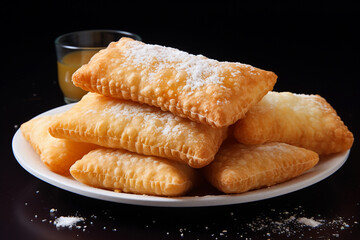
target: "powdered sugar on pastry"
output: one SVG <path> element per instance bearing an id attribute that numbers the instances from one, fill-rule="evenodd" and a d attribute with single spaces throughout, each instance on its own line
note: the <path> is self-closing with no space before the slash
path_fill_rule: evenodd
<path id="1" fill-rule="evenodd" d="M 203 55 L 194 55 L 170 47 L 166 47 L 157 45 L 145 44 L 135 41 L 129 41 L 125 44 L 130 48 L 125 54 L 127 62 L 138 67 L 150 65 L 154 60 L 158 62 L 156 69 L 152 74 L 156 73 L 158 69 L 167 69 L 174 68 L 178 71 L 185 71 L 188 76 L 184 90 L 190 90 L 190 92 L 206 84 L 221 84 L 224 78 L 221 75 L 221 69 L 218 61 L 204 57 Z"/>
<path id="2" fill-rule="evenodd" d="M 309 95 L 305 94 L 299 94 L 293 93 L 293 95 L 303 99 L 305 100 L 305 99 L 310 102 L 319 109 L 321 109 L 323 111 L 329 111 L 329 107 L 326 103 L 325 105 L 326 102 L 322 101 L 319 101 L 319 98 L 322 98 L 318 95 L 312 94 Z M 295 104 L 295 106 L 299 107 L 299 104 Z M 290 94 L 289 92 L 288 94 Z"/>
<path id="3" fill-rule="evenodd" d="M 157 108 L 143 104 L 139 104 L 134 102 L 128 101 L 124 101 L 123 104 L 119 104 L 119 100 L 112 100 L 108 99 L 108 101 L 103 102 L 103 106 L 100 111 L 89 109 L 85 114 L 91 118 L 93 114 L 99 114 L 104 117 L 112 116 L 116 119 L 122 118 L 130 120 L 134 118 L 139 118 L 143 119 L 141 127 L 145 127 L 151 122 L 153 126 L 157 126 L 153 131 L 160 132 L 165 135 L 170 134 L 180 134 L 185 129 L 176 123 L 180 121 L 184 122 L 183 119 L 174 115 L 169 112 L 157 111 Z M 164 123 L 168 123 L 168 125 L 156 124 L 157 121 Z"/>
<path id="4" fill-rule="evenodd" d="M 340 152 L 347 150 L 352 146 L 354 140 L 353 135 L 342 121 L 330 104 L 323 98 L 318 95 L 314 95 L 296 94 L 288 92 L 269 92 L 259 103 L 254 106 L 246 113 L 246 117 L 235 124 L 234 136 L 240 142 L 244 144 L 261 144 L 267 142 L 282 142 L 312 150 L 322 155 Z"/>
<path id="5" fill-rule="evenodd" d="M 144 43 L 127 38 L 122 37 L 120 41 L 111 43 L 108 48 L 101 51 L 95 55 L 88 64 L 84 65 L 73 74 L 72 80 L 75 85 L 85 90 L 116 98 L 135 101 L 158 107 L 165 111 L 169 111 L 180 117 L 185 117 L 191 120 L 216 127 L 222 127 L 231 125 L 244 116 L 250 107 L 259 101 L 274 86 L 277 77 L 274 73 L 255 68 L 248 65 L 235 62 L 222 62 L 199 55 L 193 55 L 177 49 Z"/>
<path id="6" fill-rule="evenodd" d="M 203 167 L 211 162 L 225 137 L 227 132 L 226 128 L 216 128 L 198 123 L 193 122 L 187 119 L 175 116 L 168 112 L 163 112 L 158 108 L 125 100 L 115 99 L 93 93 L 89 93 L 83 97 L 81 101 L 68 111 L 58 116 L 49 129 L 50 134 L 57 138 L 64 138 L 79 142 L 83 142 L 92 143 L 109 148 L 120 148 L 146 155 L 158 156 L 174 160 L 182 161 L 193 167 Z"/>

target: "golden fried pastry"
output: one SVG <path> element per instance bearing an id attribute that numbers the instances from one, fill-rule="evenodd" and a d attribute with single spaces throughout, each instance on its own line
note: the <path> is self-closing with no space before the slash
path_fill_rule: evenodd
<path id="1" fill-rule="evenodd" d="M 144 104 L 107 97 L 94 93 L 88 93 L 73 108 L 66 112 L 56 119 L 49 129 L 50 132 L 54 137 L 65 138 L 72 140 L 92 143 L 106 147 L 113 148 L 120 148 L 146 155 L 157 156 L 185 162 L 191 166 L 196 168 L 205 166 L 212 161 L 222 142 L 225 138 L 227 128 L 213 128 L 210 126 L 193 122 L 187 119 L 175 116 L 169 112 L 163 112 L 158 108 Z"/>
<path id="2" fill-rule="evenodd" d="M 120 149 L 96 149 L 86 155 L 72 166 L 70 170 L 72 176 L 77 180 L 83 183 L 94 187 L 114 190 L 118 191 L 131 193 L 164 196 L 175 196 L 184 195 L 187 191 L 191 189 L 195 182 L 196 171 L 185 164 L 152 156 L 145 156 Z"/>
<path id="3" fill-rule="evenodd" d="M 344 124 L 336 112 L 325 99 L 317 95 L 313 95 L 295 94 L 287 92 L 269 92 L 261 101 L 250 109 L 244 119 L 238 121 L 235 125 L 234 136 L 240 143 L 249 144 L 261 144 L 267 142 L 282 142 L 312 150 L 320 154 L 329 154 L 344 151 L 351 148 L 354 140 L 353 135 Z"/>
<path id="4" fill-rule="evenodd" d="M 238 63 L 221 62 L 207 58 L 201 55 L 194 55 L 172 48 L 147 44 L 127 38 L 121 38 L 120 41 L 111 43 L 108 48 L 97 53 L 88 64 L 83 66 L 73 74 L 73 84 L 87 91 L 99 93 L 106 96 L 131 100 L 159 107 L 165 111 L 170 111 L 176 115 L 216 127 L 221 127 L 230 125 L 243 117 L 249 108 L 260 100 L 275 84 L 277 77 L 274 73 Z"/>
<path id="5" fill-rule="evenodd" d="M 40 156 L 40 158 L 45 165 L 52 171 L 58 173 L 62 175 L 69 175 L 69 169 L 72 164 L 76 161 L 82 158 L 83 155 L 94 149 L 98 147 L 98 146 L 92 144 L 75 142 L 68 140 L 55 138 L 50 135 L 48 131 L 49 126 L 54 120 L 57 116 L 43 116 L 38 118 L 32 119 L 25 123 L 21 125 L 21 131 L 24 137 L 31 145 L 34 149 Z"/>
<path id="6" fill-rule="evenodd" d="M 222 146 L 216 156 L 214 161 L 203 169 L 203 173 L 208 181 L 219 190 L 225 193 L 240 193 L 255 189 L 274 185 L 278 183 L 284 182 L 301 174 L 316 165 L 319 160 L 318 154 L 312 151 L 283 143 L 269 143 L 262 145 L 245 145 L 238 143 L 230 143 Z"/>

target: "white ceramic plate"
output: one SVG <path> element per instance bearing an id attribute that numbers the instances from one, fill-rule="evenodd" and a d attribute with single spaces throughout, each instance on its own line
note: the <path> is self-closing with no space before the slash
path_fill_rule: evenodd
<path id="1" fill-rule="evenodd" d="M 225 205 L 243 203 L 266 199 L 286 194 L 304 188 L 320 181 L 326 178 L 338 170 L 345 162 L 349 155 L 350 151 L 323 157 L 315 167 L 296 178 L 286 182 L 271 187 L 240 194 L 228 195 L 189 196 L 172 198 L 130 194 L 126 193 L 118 193 L 111 191 L 91 187 L 78 182 L 70 177 L 65 177 L 52 172 L 44 165 L 37 154 L 30 145 L 24 138 L 19 129 L 14 135 L 12 143 L 13 152 L 18 162 L 23 168 L 36 177 L 48 183 L 71 192 L 92 198 L 127 204 L 150 206 L 175 207 L 186 207 L 209 206 Z M 55 108 L 36 116 L 51 115 L 63 112 L 71 108 L 72 104 Z"/>

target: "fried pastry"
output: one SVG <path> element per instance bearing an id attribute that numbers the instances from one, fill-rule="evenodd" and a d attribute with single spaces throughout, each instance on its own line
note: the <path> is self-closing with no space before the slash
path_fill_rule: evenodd
<path id="1" fill-rule="evenodd" d="M 106 97 L 96 93 L 88 93 L 74 107 L 57 118 L 48 130 L 54 137 L 65 138 L 76 141 L 87 142 L 110 148 L 120 148 L 146 155 L 152 155 L 185 162 L 191 166 L 197 168 L 202 167 L 210 163 L 213 159 L 227 133 L 227 128 L 213 128 L 207 125 L 196 123 L 184 118 L 178 117 L 169 112 L 164 112 L 160 109 L 155 107 L 130 101 L 117 99 Z"/>
<path id="2" fill-rule="evenodd" d="M 316 165 L 319 160 L 318 154 L 312 151 L 283 143 L 269 143 L 262 145 L 245 145 L 238 143 L 230 143 L 222 146 L 212 163 L 202 169 L 203 174 L 210 183 L 219 190 L 225 193 L 242 193 L 253 189 L 257 189 L 274 185 L 278 183 L 284 182 L 301 174 Z"/>
<path id="3" fill-rule="evenodd" d="M 152 156 L 145 156 L 120 149 L 104 149 L 100 148 L 90 152 L 72 166 L 70 170 L 72 176 L 77 180 L 83 183 L 94 187 L 119 191 L 121 192 L 152 195 L 163 196 L 178 196 L 183 195 L 195 185 L 196 171 L 185 164 Z"/>
<path id="4" fill-rule="evenodd" d="M 245 64 L 226 62 L 221 62 L 207 58 L 201 55 L 194 55 L 172 48 L 155 45 L 147 44 L 127 38 L 122 38 L 117 42 L 113 42 L 105 49 L 96 54 L 88 64 L 84 65 L 74 73 L 72 80 L 75 85 L 87 91 L 99 93 L 103 95 L 140 102 L 159 107 L 165 111 L 169 111 L 176 115 L 216 127 L 221 127 L 231 125 L 244 116 L 250 107 L 259 101 L 276 83 L 277 76 L 272 72 L 259 69 Z"/>
<path id="5" fill-rule="evenodd" d="M 344 124 L 336 112 L 325 99 L 318 95 L 295 94 L 287 92 L 269 92 L 262 100 L 248 111 L 245 118 L 238 121 L 235 125 L 234 136 L 240 143 L 249 144 L 261 144 L 267 142 L 282 142 L 312 150 L 320 154 L 329 154 L 343 151 L 350 149 L 353 143 L 353 135 Z"/>
<path id="6" fill-rule="evenodd" d="M 94 149 L 99 147 L 93 144 L 76 142 L 70 140 L 54 138 L 49 134 L 48 129 L 50 125 L 54 120 L 57 116 L 43 116 L 41 117 L 32 119 L 21 125 L 21 131 L 24 137 L 31 145 L 34 149 L 39 155 L 43 163 L 52 171 L 59 174 L 64 175 L 69 175 L 69 169 L 72 164 L 76 161 L 82 158 L 83 155 Z"/>

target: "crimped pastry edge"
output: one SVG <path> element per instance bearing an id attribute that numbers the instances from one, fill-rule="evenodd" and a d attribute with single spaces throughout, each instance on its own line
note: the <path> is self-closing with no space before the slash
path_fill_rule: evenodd
<path id="1" fill-rule="evenodd" d="M 319 160 L 319 156 L 314 155 L 314 157 L 309 159 L 308 161 L 299 163 L 297 164 L 281 168 L 282 171 L 286 171 L 290 170 L 299 166 L 304 166 L 301 168 L 306 170 L 303 170 L 298 174 L 285 179 L 282 179 L 273 183 L 265 185 L 259 186 L 256 188 L 250 188 L 244 189 L 241 191 L 226 191 L 230 188 L 231 189 L 232 187 L 222 181 L 222 179 L 218 180 L 216 184 L 219 189 L 225 193 L 243 193 L 252 190 L 261 189 L 261 188 L 273 186 L 280 183 L 285 182 L 291 179 L 295 178 L 299 176 L 311 168 L 312 167 L 309 168 L 310 163 L 312 163 L 317 157 L 317 160 L 315 166 Z M 245 179 L 236 179 L 238 180 L 232 182 L 231 185 L 243 185 L 242 183 L 250 181 L 253 181 L 253 179 L 256 179 L 259 175 L 277 171 L 279 169 L 268 169 L 265 171 L 254 174 L 249 177 Z"/>
<path id="2" fill-rule="evenodd" d="M 104 189 L 109 189 L 114 191 L 119 190 L 123 192 L 137 194 L 146 194 L 158 196 L 167 196 L 172 197 L 181 196 L 193 186 L 193 183 L 189 180 L 184 182 L 180 184 L 173 183 L 169 183 L 162 181 L 155 181 L 151 180 L 146 182 L 153 182 L 157 183 L 161 185 L 170 185 L 179 187 L 179 185 L 181 189 L 177 189 L 177 193 L 171 194 L 164 194 L 164 187 L 160 186 L 160 188 L 163 194 L 157 194 L 154 189 L 150 189 L 155 192 L 153 194 L 147 193 L 143 193 L 140 191 L 134 192 L 136 191 L 124 191 L 124 189 L 118 188 L 110 188 L 104 187 Z M 73 172 L 85 174 L 89 174 L 98 176 L 100 175 L 105 177 L 108 176 L 114 179 L 115 177 L 116 181 L 117 182 L 121 182 L 123 178 L 126 182 L 130 181 L 134 181 L 138 182 L 139 181 L 143 182 L 143 180 L 141 180 L 134 178 L 125 178 L 113 176 L 109 174 L 96 173 L 89 171 L 74 169 L 70 168 L 70 172 L 72 176 L 76 179 L 78 178 L 74 176 Z M 136 186 L 139 183 L 135 183 Z"/>
<path id="3" fill-rule="evenodd" d="M 102 82 L 101 84 L 101 79 L 97 79 L 95 87 L 87 86 L 90 91 L 101 94 L 108 97 L 115 97 L 114 94 L 116 94 L 116 97 L 127 100 L 131 100 L 136 102 L 148 104 L 153 106 L 160 107 L 164 111 L 169 111 L 181 117 L 190 119 L 191 120 L 217 128 L 218 128 L 230 125 L 234 122 L 233 121 L 229 121 L 224 124 L 219 124 L 215 121 L 210 119 L 199 113 L 197 113 L 188 109 L 185 109 L 178 106 L 179 101 L 175 101 L 174 105 L 167 101 L 164 103 L 160 103 L 156 100 L 149 98 L 148 97 L 121 89 L 121 87 L 117 89 L 116 93 L 110 93 L 109 88 L 112 81 L 109 81 L 105 89 Z M 238 113 L 237 117 L 242 115 L 244 113 Z M 186 113 L 190 113 L 192 115 L 187 115 Z M 95 88 L 97 91 L 92 90 Z"/>
<path id="4" fill-rule="evenodd" d="M 125 141 L 120 138 L 107 136 L 98 136 L 87 134 L 89 136 L 93 138 L 105 138 L 116 139 L 112 142 L 120 142 L 120 146 L 126 146 L 125 150 L 134 151 L 131 149 L 141 150 L 141 152 L 139 150 L 138 152 L 145 155 L 152 156 L 156 156 L 163 157 L 156 154 L 161 152 L 165 153 L 166 157 L 171 157 L 171 160 L 179 161 L 187 163 L 190 167 L 195 168 L 201 168 L 207 165 L 212 162 L 215 156 L 211 158 L 200 158 L 192 155 L 187 152 L 183 152 L 178 150 L 162 146 L 163 147 L 156 147 L 139 142 L 138 141 L 134 142 L 129 141 Z M 49 130 L 50 134 L 55 137 L 63 137 L 68 138 L 74 140 L 71 136 L 72 136 L 71 132 L 74 132 L 78 137 L 82 138 L 81 132 L 74 130 L 69 130 L 64 128 L 56 127 L 52 128 L 52 126 Z M 150 154 L 145 152 L 144 153 L 144 149 L 149 149 Z M 90 142 L 96 144 L 100 144 L 97 142 Z M 199 162 L 204 163 L 199 165 Z M 170 156 L 168 153 L 170 150 Z M 141 149 L 140 148 L 137 146 L 141 146 Z M 219 148 L 221 144 L 217 147 Z M 108 147 L 107 145 L 103 147 Z"/>

